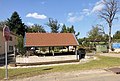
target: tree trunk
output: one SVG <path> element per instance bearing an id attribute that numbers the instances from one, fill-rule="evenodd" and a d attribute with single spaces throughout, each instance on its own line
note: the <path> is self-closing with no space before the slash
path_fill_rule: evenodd
<path id="1" fill-rule="evenodd" d="M 109 51 L 113 50 L 112 49 L 111 37 L 111 28 L 112 24 L 110 22 L 109 24 Z"/>

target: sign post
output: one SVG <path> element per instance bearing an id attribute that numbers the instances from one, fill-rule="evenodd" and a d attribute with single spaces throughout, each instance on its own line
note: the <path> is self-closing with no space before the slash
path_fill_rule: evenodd
<path id="1" fill-rule="evenodd" d="M 7 47 L 8 49 L 7 42 L 9 41 L 10 35 L 10 31 L 8 26 L 7 28 L 6 24 L 3 29 L 3 36 L 5 39 L 5 79 L 8 79 L 8 70 L 7 57 Z"/>
<path id="2" fill-rule="evenodd" d="M 8 79 L 8 71 L 7 58 L 7 41 L 5 41 L 5 79 Z"/>

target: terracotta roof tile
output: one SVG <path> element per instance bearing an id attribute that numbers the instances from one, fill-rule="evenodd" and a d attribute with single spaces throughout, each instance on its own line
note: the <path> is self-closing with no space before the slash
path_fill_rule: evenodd
<path id="1" fill-rule="evenodd" d="M 75 34 L 69 33 L 26 33 L 25 44 L 25 46 L 75 46 L 79 45 L 74 35 Z"/>

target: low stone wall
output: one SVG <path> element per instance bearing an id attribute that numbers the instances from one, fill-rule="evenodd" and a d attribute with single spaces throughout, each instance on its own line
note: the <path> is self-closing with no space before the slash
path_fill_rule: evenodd
<path id="1" fill-rule="evenodd" d="M 115 51 L 113 52 L 120 53 L 120 48 L 117 48 L 113 50 Z"/>
<path id="2" fill-rule="evenodd" d="M 58 61 L 71 60 L 76 60 L 76 55 L 66 55 L 64 56 L 50 56 L 40 57 L 36 56 L 22 57 L 16 57 L 16 63 L 32 63 L 45 62 Z"/>

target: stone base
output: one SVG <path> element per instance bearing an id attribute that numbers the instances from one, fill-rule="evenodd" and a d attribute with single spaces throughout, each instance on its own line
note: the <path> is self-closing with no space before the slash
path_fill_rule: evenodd
<path id="1" fill-rule="evenodd" d="M 16 63 L 10 63 L 9 65 L 12 67 L 16 67 Z"/>

